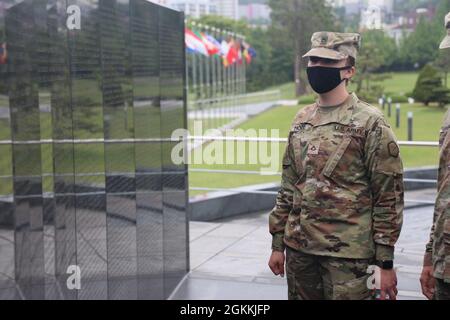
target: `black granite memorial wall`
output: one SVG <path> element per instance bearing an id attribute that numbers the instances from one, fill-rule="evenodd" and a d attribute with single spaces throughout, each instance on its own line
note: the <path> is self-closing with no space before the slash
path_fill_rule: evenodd
<path id="1" fill-rule="evenodd" d="M 181 142 L 170 139 L 174 130 L 186 127 L 184 24 L 184 14 L 142 0 L 0 0 L 0 299 L 166 299 L 188 271 L 187 184 L 187 166 L 173 163 L 171 157 L 172 147 Z"/>

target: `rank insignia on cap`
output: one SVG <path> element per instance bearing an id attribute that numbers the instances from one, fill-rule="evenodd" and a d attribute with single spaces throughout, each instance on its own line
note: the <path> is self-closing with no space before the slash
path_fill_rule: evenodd
<path id="1" fill-rule="evenodd" d="M 321 37 L 321 45 L 326 45 L 328 41 L 328 35 L 327 33 L 323 33 Z"/>

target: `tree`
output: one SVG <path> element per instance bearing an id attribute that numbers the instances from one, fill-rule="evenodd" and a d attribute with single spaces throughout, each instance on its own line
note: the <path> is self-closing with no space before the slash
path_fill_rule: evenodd
<path id="1" fill-rule="evenodd" d="M 400 13 L 411 11 L 419 7 L 423 7 L 428 8 L 436 6 L 436 13 L 434 17 L 431 21 L 424 16 L 421 17 L 414 31 L 408 34 L 406 30 L 403 38 L 399 45 L 399 50 L 392 68 L 399 69 L 414 70 L 438 59 L 438 49 L 439 44 L 446 32 L 444 26 L 444 17 L 450 10 L 450 0 L 416 0 L 414 1 L 404 0 L 402 1 L 395 1 L 396 11 Z"/>
<path id="2" fill-rule="evenodd" d="M 381 31 L 371 30 L 372 31 L 367 31 L 362 35 L 363 41 L 358 55 L 357 64 L 357 72 L 354 79 L 356 86 L 356 92 L 361 98 L 369 102 L 374 102 L 380 97 L 383 91 L 383 87 L 379 83 L 387 77 L 386 75 L 376 74 L 375 71 L 379 70 L 382 66 L 386 64 L 386 60 L 390 58 L 390 54 L 387 50 L 390 46 L 383 47 L 385 46 L 379 44 L 384 42 L 389 43 Z"/>
<path id="3" fill-rule="evenodd" d="M 442 71 L 443 75 L 444 83 L 445 87 L 448 87 L 447 78 L 448 80 L 448 75 L 450 71 L 450 55 L 445 51 L 441 51 L 435 63 L 436 66 Z"/>
<path id="4" fill-rule="evenodd" d="M 272 48 L 269 43 L 267 31 L 260 28 L 251 29 L 247 38 L 249 44 L 254 48 L 257 53 L 257 57 L 253 59 L 247 70 L 247 90 L 251 92 L 253 91 L 262 90 L 274 84 L 274 80 L 270 72 L 270 63 L 272 60 Z"/>
<path id="5" fill-rule="evenodd" d="M 328 6 L 326 0 L 317 0 L 313 1 L 307 0 L 269 0 L 268 3 L 272 10 L 271 17 L 272 23 L 270 32 L 272 45 L 290 54 L 290 65 L 294 65 L 293 73 L 295 77 L 296 89 L 296 95 L 299 96 L 307 92 L 307 85 L 305 70 L 306 64 L 304 60 L 301 60 L 301 55 L 305 53 L 310 47 L 310 42 L 311 36 L 314 32 L 326 30 L 340 31 L 335 26 L 331 7 Z"/>
<path id="6" fill-rule="evenodd" d="M 450 13 L 450 0 L 441 0 L 437 7 L 435 20 L 435 27 L 439 36 L 438 41 L 442 40 L 446 34 L 446 30 L 444 27 L 444 18 L 449 11 Z M 450 56 L 447 50 L 440 50 L 437 58 L 434 64 L 443 72 L 444 76 L 444 83 L 447 88 L 447 82 L 448 74 L 450 71 Z"/>
<path id="7" fill-rule="evenodd" d="M 439 106 L 442 108 L 446 105 L 450 103 L 450 90 L 444 87 L 440 87 L 433 90 L 434 97 Z"/>
<path id="8" fill-rule="evenodd" d="M 396 56 L 398 55 L 398 49 L 394 39 L 387 35 L 387 33 L 382 30 L 367 30 L 361 33 L 362 39 L 361 43 L 362 43 L 360 52 L 358 56 L 370 55 L 370 59 L 376 60 L 376 63 L 372 63 L 372 71 L 381 71 L 390 70 L 395 63 Z M 372 49 L 377 47 L 377 54 L 375 55 Z M 360 59 L 358 57 L 358 64 L 361 65 Z"/>
<path id="9" fill-rule="evenodd" d="M 431 65 L 432 64 L 427 64 L 421 71 L 417 80 L 415 88 L 413 92 L 413 97 L 418 101 L 423 103 L 427 106 L 432 102 L 437 102 L 440 106 L 444 106 L 446 104 L 450 102 L 449 94 L 450 90 L 449 90 L 443 86 L 441 77 L 438 70 Z"/>
<path id="10" fill-rule="evenodd" d="M 403 63 L 410 68 L 417 65 L 419 66 L 423 66 L 430 62 L 435 60 L 437 56 L 441 33 L 437 31 L 437 27 L 435 21 L 429 22 L 423 15 L 420 19 L 415 31 L 413 32 L 402 41 L 401 50 L 401 55 L 403 58 Z M 443 29 L 442 25 L 440 28 Z"/>

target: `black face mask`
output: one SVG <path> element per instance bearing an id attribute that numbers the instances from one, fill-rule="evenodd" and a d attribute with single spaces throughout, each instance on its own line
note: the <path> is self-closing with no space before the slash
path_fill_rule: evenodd
<path id="1" fill-rule="evenodd" d="M 349 69 L 352 67 L 350 66 L 339 68 L 317 66 L 315 67 L 307 67 L 307 73 L 309 82 L 312 88 L 316 93 L 321 94 L 331 91 L 341 84 L 341 83 L 347 79 L 341 79 L 340 71 Z"/>

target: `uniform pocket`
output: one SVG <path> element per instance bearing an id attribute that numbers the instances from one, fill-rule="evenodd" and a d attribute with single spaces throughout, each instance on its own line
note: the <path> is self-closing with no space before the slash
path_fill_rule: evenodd
<path id="1" fill-rule="evenodd" d="M 299 177 L 303 174 L 303 168 L 302 147 L 302 140 L 299 134 L 292 134 L 290 144 L 291 142 L 291 147 L 293 152 L 295 169 Z"/>
<path id="2" fill-rule="evenodd" d="M 444 241 L 446 253 L 447 256 L 450 256 L 450 218 L 446 218 L 444 224 L 443 239 Z"/>
<path id="3" fill-rule="evenodd" d="M 345 137 L 334 153 L 331 156 L 326 163 L 322 173 L 325 177 L 331 177 L 331 176 L 339 162 L 345 153 L 348 147 L 351 142 L 351 137 Z"/>
<path id="4" fill-rule="evenodd" d="M 446 218 L 444 225 L 443 236 L 444 247 L 445 251 L 444 272 L 444 278 L 448 281 L 450 278 L 450 218 Z"/>
<path id="5" fill-rule="evenodd" d="M 367 285 L 367 282 L 370 275 L 366 275 L 366 276 L 348 281 L 342 284 L 337 284 L 333 285 L 333 297 L 332 295 L 333 300 L 365 300 L 370 299 L 371 293 Z"/>

